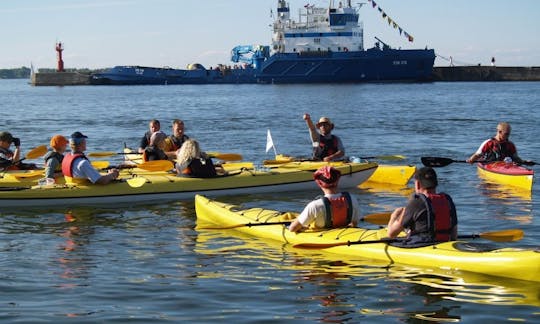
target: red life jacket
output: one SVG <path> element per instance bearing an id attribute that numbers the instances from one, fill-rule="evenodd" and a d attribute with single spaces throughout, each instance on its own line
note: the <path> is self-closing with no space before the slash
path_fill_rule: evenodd
<path id="1" fill-rule="evenodd" d="M 452 224 L 452 214 L 455 213 L 453 204 L 449 196 L 444 193 L 440 193 L 438 194 L 428 194 L 427 198 L 424 194 L 419 195 L 423 199 L 426 204 L 428 213 L 428 226 L 435 241 L 440 242 L 449 241 L 451 240 Z"/>
<path id="2" fill-rule="evenodd" d="M 72 165 L 75 159 L 80 158 L 82 158 L 87 159 L 85 155 L 81 153 L 78 153 L 74 154 L 66 154 L 63 159 L 62 162 L 62 172 L 64 176 L 72 178 L 73 177 L 72 172 Z"/>
<path id="3" fill-rule="evenodd" d="M 342 192 L 340 197 L 330 199 L 326 197 L 322 198 L 326 210 L 325 217 L 325 228 L 339 228 L 344 227 L 351 223 L 353 210 L 351 197 L 348 192 Z"/>

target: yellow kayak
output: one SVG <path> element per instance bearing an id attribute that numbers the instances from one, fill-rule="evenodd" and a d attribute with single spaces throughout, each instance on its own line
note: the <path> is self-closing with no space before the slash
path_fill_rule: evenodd
<path id="1" fill-rule="evenodd" d="M 533 185 L 534 171 L 518 165 L 514 163 L 508 163 L 501 161 L 489 163 L 477 163 L 477 168 L 479 176 L 484 179 L 498 184 L 510 186 L 522 189 L 527 191 L 531 191 Z"/>
<path id="2" fill-rule="evenodd" d="M 466 241 L 447 242 L 425 247 L 413 248 L 402 248 L 380 241 L 387 237 L 386 229 L 379 229 L 351 228 L 316 231 L 310 230 L 297 234 L 289 232 L 286 227 L 289 222 L 296 217 L 296 213 L 284 213 L 277 211 L 258 208 L 243 209 L 239 206 L 224 203 L 209 199 L 200 195 L 196 195 L 195 202 L 198 230 L 234 229 L 253 236 L 269 239 L 293 245 L 304 244 L 320 246 L 320 251 L 381 261 L 391 264 L 395 263 L 408 265 L 465 271 L 481 274 L 533 281 L 540 281 L 540 252 L 536 250 L 513 248 L 490 249 L 478 244 Z M 276 223 L 273 225 L 261 223 Z M 328 248 L 321 247 L 333 246 Z"/>
<path id="3" fill-rule="evenodd" d="M 149 203 L 161 200 L 183 200 L 192 199 L 196 193 L 202 193 L 213 196 L 222 195 L 269 193 L 281 191 L 318 190 L 317 184 L 313 180 L 313 173 L 317 168 L 309 163 L 303 163 L 294 168 L 287 168 L 243 169 L 231 172 L 229 175 L 210 178 L 179 177 L 175 174 L 164 172 L 152 172 L 148 171 L 140 172 L 131 171 L 131 174 L 122 173 L 119 179 L 113 183 L 106 185 L 87 185 L 63 184 L 24 186 L 0 187 L 0 209 L 5 208 L 22 206 L 26 207 L 33 206 L 86 205 L 124 203 Z M 345 163 L 335 167 L 343 173 L 339 183 L 341 188 L 354 188 L 371 176 L 377 167 L 377 163 Z M 149 164 L 160 161 L 150 161 Z"/>

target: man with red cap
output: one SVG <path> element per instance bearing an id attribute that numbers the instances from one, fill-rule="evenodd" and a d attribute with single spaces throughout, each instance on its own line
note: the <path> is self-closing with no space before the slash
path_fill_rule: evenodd
<path id="1" fill-rule="evenodd" d="M 324 193 L 324 196 L 309 203 L 298 217 L 293 221 L 289 227 L 290 232 L 297 232 L 306 227 L 312 225 L 315 229 L 327 228 L 356 227 L 359 219 L 359 209 L 358 202 L 347 192 L 339 192 L 337 187 L 341 174 L 339 170 L 329 166 L 323 166 L 314 173 L 314 179 Z"/>
<path id="2" fill-rule="evenodd" d="M 334 125 L 328 117 L 321 117 L 316 125 L 312 121 L 310 115 L 306 113 L 303 117 L 309 129 L 313 147 L 313 159 L 317 160 L 326 161 L 326 162 L 331 161 L 341 160 L 345 154 L 345 150 L 341 140 L 338 136 L 331 134 L 332 130 L 334 129 Z"/>

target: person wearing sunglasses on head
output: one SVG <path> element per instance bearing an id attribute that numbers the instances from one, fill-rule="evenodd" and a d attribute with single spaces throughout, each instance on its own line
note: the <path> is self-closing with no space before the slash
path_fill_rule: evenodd
<path id="1" fill-rule="evenodd" d="M 470 156 L 466 161 L 469 163 L 473 163 L 477 161 L 485 162 L 504 161 L 508 161 L 508 157 L 512 161 L 518 164 L 531 164 L 532 162 L 527 160 L 523 160 L 518 156 L 516 146 L 509 139 L 511 132 L 511 127 L 509 123 L 505 122 L 500 122 L 497 126 L 497 132 L 495 136 L 483 142 L 475 153 Z"/>

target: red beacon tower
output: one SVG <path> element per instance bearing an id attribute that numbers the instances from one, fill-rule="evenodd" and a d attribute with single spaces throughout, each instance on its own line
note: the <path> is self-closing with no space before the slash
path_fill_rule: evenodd
<path id="1" fill-rule="evenodd" d="M 62 58 L 62 54 L 63 48 L 61 41 L 56 44 L 57 58 L 57 72 L 64 72 L 64 63 Z"/>

